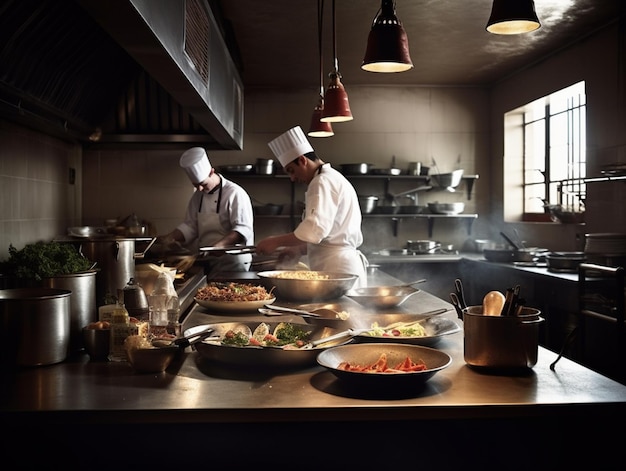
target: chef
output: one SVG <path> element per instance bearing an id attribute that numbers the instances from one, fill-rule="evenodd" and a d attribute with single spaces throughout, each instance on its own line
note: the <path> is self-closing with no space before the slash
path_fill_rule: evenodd
<path id="1" fill-rule="evenodd" d="M 355 274 L 359 277 L 355 286 L 365 286 L 367 260 L 358 248 L 363 242 L 361 227 L 362 217 L 357 195 L 353 186 L 342 174 L 318 157 L 300 127 L 296 126 L 271 141 L 268 145 L 292 181 L 307 184 L 305 196 L 305 210 L 300 223 L 294 231 L 286 234 L 267 237 L 256 244 L 256 252 L 262 254 L 278 252 L 281 260 L 291 259 L 293 261 L 302 256 L 307 256 L 309 267 L 313 270 Z"/>
<path id="2" fill-rule="evenodd" d="M 170 233 L 156 239 L 168 249 L 184 246 L 195 251 L 201 247 L 231 247 L 235 245 L 254 245 L 253 210 L 250 197 L 243 188 L 215 171 L 204 149 L 200 147 L 194 147 L 183 153 L 180 159 L 180 165 L 185 171 L 195 190 L 188 203 L 185 220 Z M 203 259 L 207 276 L 223 271 L 248 271 L 252 258 L 251 253 L 235 254 L 209 255 Z"/>

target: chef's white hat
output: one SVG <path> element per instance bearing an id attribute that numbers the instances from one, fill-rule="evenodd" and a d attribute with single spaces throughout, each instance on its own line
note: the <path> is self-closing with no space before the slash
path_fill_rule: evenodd
<path id="1" fill-rule="evenodd" d="M 203 182 L 209 175 L 212 168 L 205 150 L 200 147 L 193 147 L 184 152 L 181 157 L 179 162 L 181 167 L 184 169 L 192 183 L 197 184 Z"/>
<path id="2" fill-rule="evenodd" d="M 267 144 L 281 164 L 284 167 L 298 157 L 307 153 L 314 151 L 299 125 L 290 129 Z"/>

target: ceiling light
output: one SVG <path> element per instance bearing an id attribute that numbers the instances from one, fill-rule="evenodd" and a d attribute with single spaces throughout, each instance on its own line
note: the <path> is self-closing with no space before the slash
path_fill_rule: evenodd
<path id="1" fill-rule="evenodd" d="M 410 56 L 408 38 L 403 26 L 396 16 L 395 0 L 382 0 L 380 9 L 373 22 L 369 35 L 364 59 L 361 69 L 371 72 L 392 73 L 410 70 L 413 66 Z"/>
<path id="2" fill-rule="evenodd" d="M 505 35 L 519 34 L 533 31 L 541 27 L 541 25 L 535 11 L 534 0 L 493 0 L 491 15 L 486 26 L 486 30 L 491 33 Z"/>
<path id="3" fill-rule="evenodd" d="M 318 104 L 314 109 L 311 119 L 310 127 L 307 134 L 311 137 L 330 137 L 334 135 L 331 122 L 321 122 L 322 112 L 324 108 L 323 63 L 322 44 L 323 14 L 323 6 L 324 0 L 318 0 L 318 34 L 319 62 L 320 84 L 320 92 Z"/>
<path id="4" fill-rule="evenodd" d="M 334 70 L 329 74 L 330 82 L 326 90 L 324 101 L 324 107 L 322 111 L 322 116 L 321 121 L 326 122 L 342 122 L 349 121 L 353 119 L 349 104 L 347 93 L 341 81 L 341 75 L 338 70 L 338 63 L 336 49 L 335 5 L 335 0 L 333 0 L 333 10 L 332 14 L 333 24 L 333 42 Z"/>
<path id="5" fill-rule="evenodd" d="M 315 108 L 312 115 L 310 127 L 308 132 L 308 136 L 313 137 L 332 137 L 334 134 L 331 123 L 321 121 L 323 107 L 324 109 L 323 98 Z"/>

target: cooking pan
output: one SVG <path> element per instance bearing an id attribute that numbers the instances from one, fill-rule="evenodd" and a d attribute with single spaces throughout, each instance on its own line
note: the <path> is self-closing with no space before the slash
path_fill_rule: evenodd
<path id="1" fill-rule="evenodd" d="M 408 240 L 406 246 L 407 250 L 415 254 L 430 254 L 435 252 L 439 248 L 441 244 L 439 242 L 428 240 Z"/>
<path id="2" fill-rule="evenodd" d="M 341 164 L 340 166 L 342 174 L 355 175 L 362 175 L 367 174 L 372 166 L 372 164 L 366 163 L 352 163 L 348 164 Z"/>
<path id="3" fill-rule="evenodd" d="M 321 344 L 312 348 L 291 350 L 278 347 L 271 347 L 249 346 L 243 347 L 227 345 L 222 345 L 219 340 L 206 339 L 195 343 L 195 347 L 201 356 L 210 361 L 232 367 L 259 370 L 259 368 L 271 370 L 308 367 L 316 364 L 317 355 L 322 351 L 330 347 L 345 344 L 352 340 L 349 336 L 336 340 Z M 227 331 L 236 329 L 239 324 L 245 324 L 253 331 L 261 322 L 248 321 L 246 322 L 230 322 L 196 326 L 185 331 L 184 336 L 189 337 L 195 333 L 211 328 L 215 329 L 212 334 L 216 337 L 222 337 Z M 310 340 L 318 340 L 339 333 L 339 330 L 321 326 L 311 326 L 307 324 L 296 324 L 300 327 L 310 332 Z M 266 322 L 271 333 L 279 323 L 275 322 Z"/>
<path id="4" fill-rule="evenodd" d="M 551 252 L 546 255 L 547 266 L 549 271 L 566 272 L 577 272 L 579 264 L 586 261 L 586 257 L 584 252 Z"/>
<path id="5" fill-rule="evenodd" d="M 410 297 L 421 291 L 411 285 L 427 281 L 423 279 L 405 285 L 389 286 L 368 287 L 351 289 L 346 294 L 346 296 L 356 301 L 360 304 L 369 307 L 373 307 L 377 309 L 383 309 L 398 306 L 405 302 Z"/>

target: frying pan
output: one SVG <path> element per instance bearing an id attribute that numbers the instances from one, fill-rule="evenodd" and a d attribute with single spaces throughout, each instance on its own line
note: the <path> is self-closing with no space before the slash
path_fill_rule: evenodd
<path id="1" fill-rule="evenodd" d="M 427 281 L 423 279 L 403 285 L 393 286 L 384 286 L 357 288 L 349 290 L 346 294 L 346 296 L 365 306 L 381 309 L 398 306 L 405 302 L 410 297 L 419 292 L 420 290 L 412 287 L 411 285 Z"/>
<path id="2" fill-rule="evenodd" d="M 351 338 L 342 337 L 341 339 L 321 344 L 312 348 L 291 350 L 278 347 L 262 347 L 252 346 L 242 347 L 227 345 L 223 345 L 219 342 L 205 340 L 195 343 L 195 348 L 203 358 L 209 361 L 232 367 L 258 370 L 262 368 L 270 370 L 307 367 L 316 364 L 317 355 L 326 348 L 344 344 L 352 340 Z M 228 331 L 241 324 L 247 324 L 253 331 L 261 322 L 247 321 L 245 322 L 230 322 L 196 326 L 185 331 L 185 336 L 189 336 L 197 332 L 210 328 L 214 328 L 214 335 L 221 337 Z M 298 326 L 310 332 L 310 340 L 318 340 L 339 333 L 339 330 L 321 326 L 311 326 L 307 324 L 298 324 Z M 267 322 L 271 333 L 279 323 Z"/>

